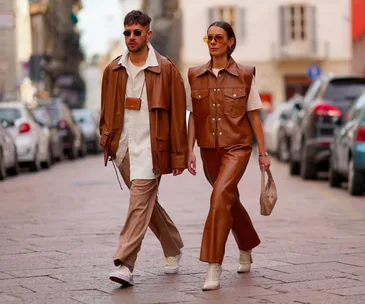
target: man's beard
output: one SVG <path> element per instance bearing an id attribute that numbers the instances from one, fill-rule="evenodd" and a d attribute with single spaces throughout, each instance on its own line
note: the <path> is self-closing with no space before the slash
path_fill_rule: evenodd
<path id="1" fill-rule="evenodd" d="M 134 48 L 132 50 L 127 44 L 127 47 L 129 51 L 129 52 L 133 53 L 137 53 L 141 51 L 147 44 L 147 41 L 144 41 L 142 42 Z"/>

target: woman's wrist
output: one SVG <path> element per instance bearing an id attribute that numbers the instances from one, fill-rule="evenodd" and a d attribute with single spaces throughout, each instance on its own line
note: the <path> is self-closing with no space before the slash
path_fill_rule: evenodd
<path id="1" fill-rule="evenodd" d="M 268 152 L 266 151 L 262 153 L 259 153 L 258 156 L 260 157 L 269 156 Z"/>

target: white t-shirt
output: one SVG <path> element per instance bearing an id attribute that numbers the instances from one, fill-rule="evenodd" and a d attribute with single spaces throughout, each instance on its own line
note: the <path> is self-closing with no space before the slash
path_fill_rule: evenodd
<path id="1" fill-rule="evenodd" d="M 255 77 L 253 77 L 247 103 L 247 112 L 260 109 L 263 107 L 262 103 L 255 81 Z M 192 113 L 191 87 L 190 89 L 190 86 L 188 80 L 185 85 L 186 89 L 186 96 L 187 100 L 186 102 L 187 106 L 187 110 Z M 218 76 L 218 74 L 221 69 L 215 69 L 213 68 L 212 70 L 215 75 Z"/>

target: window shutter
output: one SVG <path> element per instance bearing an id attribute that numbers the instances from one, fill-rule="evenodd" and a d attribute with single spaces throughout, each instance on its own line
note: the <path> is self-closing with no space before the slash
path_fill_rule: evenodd
<path id="1" fill-rule="evenodd" d="M 217 17 L 216 16 L 216 8 L 209 8 L 208 11 L 208 23 L 207 27 L 215 21 L 218 21 L 214 19 Z"/>
<path id="2" fill-rule="evenodd" d="M 316 14 L 316 10 L 315 6 L 311 5 L 307 7 L 308 25 L 308 34 L 311 45 L 311 48 L 312 52 L 317 52 L 317 25 Z"/>
<path id="3" fill-rule="evenodd" d="M 245 8 L 239 8 L 237 9 L 237 13 L 236 28 L 239 39 L 243 40 L 245 38 L 246 30 L 246 14 Z"/>
<path id="4" fill-rule="evenodd" d="M 288 35 L 287 35 L 289 23 L 287 22 L 286 13 L 286 7 L 284 6 L 280 6 L 279 9 L 279 36 L 280 46 L 283 46 L 287 44 L 288 40 Z"/>

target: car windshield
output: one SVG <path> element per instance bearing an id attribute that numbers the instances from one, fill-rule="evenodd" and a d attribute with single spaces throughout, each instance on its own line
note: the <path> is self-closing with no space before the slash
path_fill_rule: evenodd
<path id="1" fill-rule="evenodd" d="M 335 101 L 347 101 L 345 100 L 351 101 L 355 100 L 359 95 L 365 91 L 365 79 L 358 78 L 353 79 L 349 78 L 350 79 L 339 79 L 333 80 L 329 83 L 326 91 L 324 97 L 325 99 Z"/>
<path id="2" fill-rule="evenodd" d="M 17 119 L 21 118 L 21 114 L 20 110 L 13 108 L 0 108 L 0 120 L 5 120 L 11 122 L 9 121 L 14 121 Z"/>

